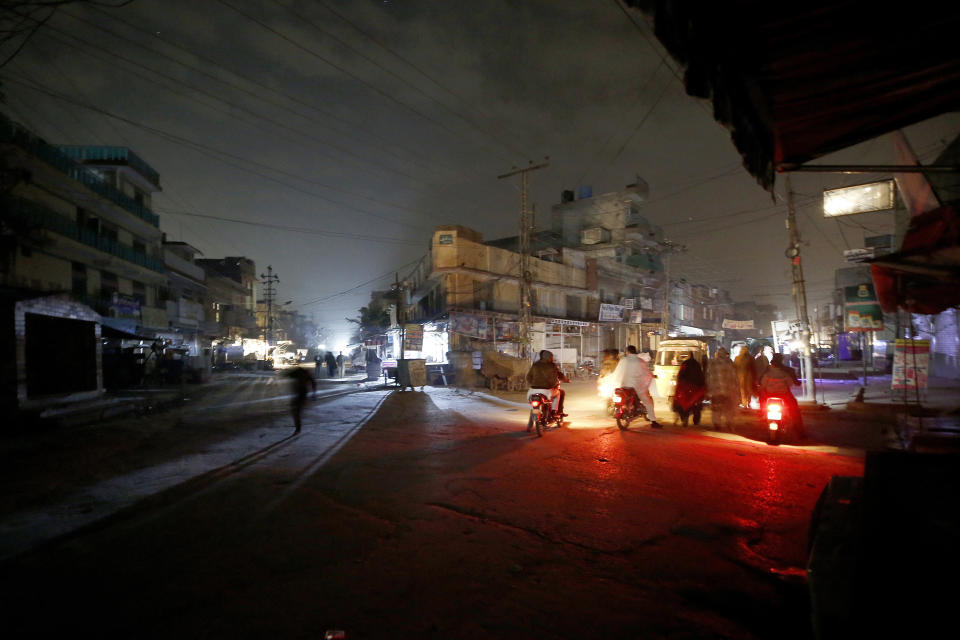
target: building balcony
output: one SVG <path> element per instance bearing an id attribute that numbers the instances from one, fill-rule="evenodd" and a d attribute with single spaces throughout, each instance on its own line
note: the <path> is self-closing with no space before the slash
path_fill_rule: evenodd
<path id="1" fill-rule="evenodd" d="M 126 165 L 137 171 L 141 175 L 158 188 L 160 187 L 159 176 L 158 172 L 151 167 L 141 158 L 127 147 L 117 146 L 85 145 L 56 145 L 58 149 L 66 156 L 76 161 L 97 164 L 109 164 Z"/>
<path id="2" fill-rule="evenodd" d="M 21 126 L 0 116 L 0 143 L 7 143 L 15 145 L 50 165 L 68 177 L 83 184 L 102 197 L 110 201 L 155 227 L 159 227 L 159 217 L 148 208 L 140 204 L 105 181 L 94 172 L 84 167 L 56 147 L 48 144 Z"/>
<path id="3" fill-rule="evenodd" d="M 41 229 L 55 233 L 155 272 L 166 273 L 163 261 L 136 251 L 131 247 L 103 237 L 89 230 L 79 227 L 73 220 L 57 214 L 38 204 L 17 197 L 7 197 L 0 200 L 9 218 L 31 228 Z"/>

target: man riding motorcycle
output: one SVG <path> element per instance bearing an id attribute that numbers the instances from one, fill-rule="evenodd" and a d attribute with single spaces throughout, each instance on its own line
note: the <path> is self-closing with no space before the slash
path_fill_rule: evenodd
<path id="1" fill-rule="evenodd" d="M 626 354 L 618 363 L 612 375 L 614 383 L 614 388 L 623 387 L 632 387 L 647 411 L 647 415 L 651 422 L 651 427 L 660 428 L 661 426 L 656 420 L 654 410 L 654 403 L 649 390 L 650 384 L 654 380 L 646 361 L 640 358 L 636 346 L 630 345 L 626 349 Z"/>
<path id="2" fill-rule="evenodd" d="M 552 404 L 557 398 L 557 413 L 562 417 L 568 415 L 563 412 L 565 392 L 560 387 L 561 382 L 569 383 L 570 381 L 559 367 L 554 363 L 552 351 L 544 350 L 539 353 L 539 360 L 531 366 L 526 378 L 529 385 L 528 398 L 534 393 L 544 393 L 549 396 Z"/>
<path id="3" fill-rule="evenodd" d="M 798 403 L 792 392 L 791 386 L 801 384 L 792 368 L 785 364 L 782 353 L 773 354 L 770 365 L 762 375 L 759 382 L 759 390 L 761 409 L 761 414 L 765 415 L 767 398 L 774 397 L 781 398 L 786 404 L 789 414 L 792 418 L 794 430 L 798 438 L 805 438 L 806 436 Z"/>

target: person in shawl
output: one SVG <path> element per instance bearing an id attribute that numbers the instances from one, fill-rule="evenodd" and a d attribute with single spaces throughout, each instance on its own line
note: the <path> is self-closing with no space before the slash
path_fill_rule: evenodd
<path id="1" fill-rule="evenodd" d="M 729 431 L 734 431 L 732 422 L 740 396 L 740 387 L 736 370 L 727 350 L 721 347 L 717 351 L 713 360 L 707 370 L 706 375 L 707 391 L 709 395 L 713 426 L 718 432 L 724 422 Z"/>
<path id="2" fill-rule="evenodd" d="M 704 374 L 700 365 L 690 352 L 685 352 L 679 357 L 682 361 L 677 376 L 675 393 L 673 399 L 673 411 L 686 427 L 692 414 L 694 425 L 699 425 L 701 416 L 702 405 L 706 392 L 706 384 Z"/>
<path id="3" fill-rule="evenodd" d="M 754 375 L 754 361 L 750 354 L 748 347 L 743 345 L 734 362 L 734 365 L 738 379 L 739 385 L 739 395 L 740 405 L 749 410 L 756 383 Z"/>

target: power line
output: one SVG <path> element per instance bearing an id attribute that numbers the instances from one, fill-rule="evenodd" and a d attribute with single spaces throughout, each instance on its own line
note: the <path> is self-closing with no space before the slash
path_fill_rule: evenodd
<path id="1" fill-rule="evenodd" d="M 364 80 L 352 72 L 267 24 L 261 20 L 234 6 L 226 0 L 215 0 L 258 25 L 262 28 L 295 47 L 316 58 L 358 82 L 379 95 L 458 138 L 463 139 L 463 135 L 423 112 L 391 95 L 382 89 Z"/>
<path id="2" fill-rule="evenodd" d="M 492 133 L 484 129 L 458 111 L 424 91 L 422 89 L 368 56 L 362 51 L 356 48 L 289 7 L 276 0 L 270 0 L 274 4 L 286 10 L 306 24 L 344 46 L 352 52 L 382 70 L 389 74 L 421 95 L 435 102 L 440 105 L 462 121 L 477 131 L 493 140 L 515 155 L 522 156 L 526 155 L 508 142 L 502 140 Z M 333 12 L 328 6 L 324 5 L 329 10 Z"/>

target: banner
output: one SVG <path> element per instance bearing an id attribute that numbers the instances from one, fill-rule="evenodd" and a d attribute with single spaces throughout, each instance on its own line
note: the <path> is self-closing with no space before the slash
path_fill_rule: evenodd
<path id="1" fill-rule="evenodd" d="M 738 320 L 724 319 L 722 323 L 722 329 L 741 330 L 750 330 L 754 329 L 754 320 Z"/>
<path id="2" fill-rule="evenodd" d="M 450 319 L 449 330 L 452 332 L 474 337 L 479 337 L 479 318 L 473 315 L 451 312 Z"/>
<path id="3" fill-rule="evenodd" d="M 403 349 L 413 351 L 421 351 L 423 344 L 423 326 L 418 324 L 406 324 L 404 331 L 404 336 Z"/>
<path id="4" fill-rule="evenodd" d="M 883 329 L 883 314 L 876 294 L 872 284 L 862 284 L 853 286 L 844 287 L 844 313 L 845 331 L 852 332 L 878 331 Z"/>
<path id="5" fill-rule="evenodd" d="M 927 386 L 927 379 L 929 371 L 930 340 L 918 340 L 896 339 L 895 344 L 892 375 L 892 389 L 897 390 L 916 389 L 925 390 Z"/>
<path id="6" fill-rule="evenodd" d="M 601 304 L 599 314 L 599 322 L 622 322 L 623 320 L 624 306 L 611 304 Z"/>

